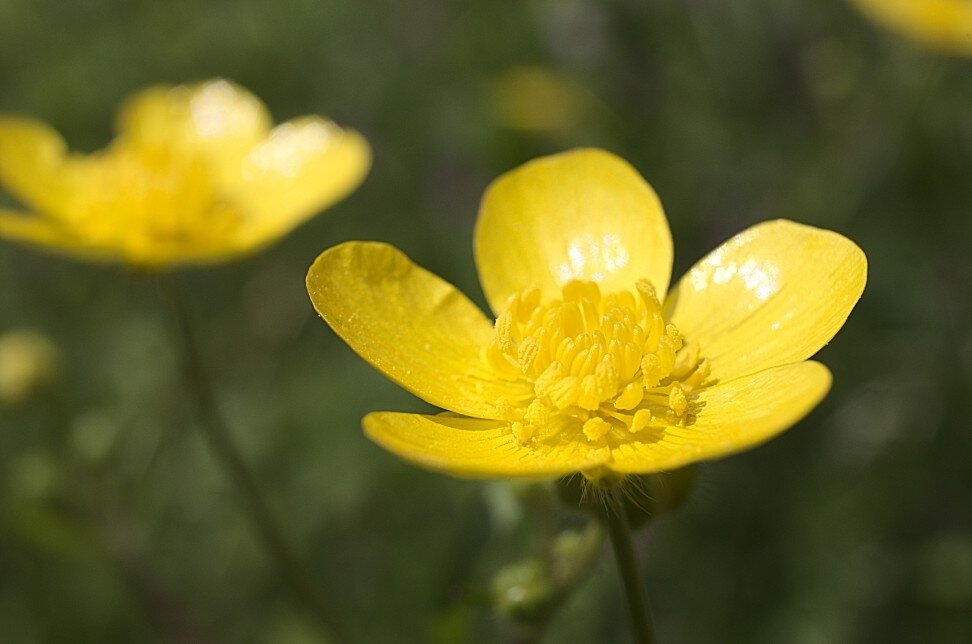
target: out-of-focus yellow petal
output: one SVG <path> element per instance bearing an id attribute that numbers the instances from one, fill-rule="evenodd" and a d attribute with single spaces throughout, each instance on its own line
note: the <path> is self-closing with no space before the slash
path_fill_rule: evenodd
<path id="1" fill-rule="evenodd" d="M 803 360 L 813 355 L 831 339 L 844 323 L 862 293 L 866 281 L 867 263 L 864 253 L 851 241 L 837 233 L 782 220 L 757 224 L 735 236 L 704 258 L 681 279 L 666 303 L 668 317 L 688 341 L 697 342 L 704 357 L 710 361 L 713 377 L 722 382 L 771 367 Z"/>
<path id="2" fill-rule="evenodd" d="M 67 162 L 67 149 L 65 141 L 54 129 L 42 122 L 33 119 L 0 115 L 0 186 L 28 206 L 41 212 L 62 215 L 68 212 L 75 182 L 72 174 L 77 168 Z"/>
<path id="3" fill-rule="evenodd" d="M 119 138 L 115 144 L 131 145 L 141 149 L 161 149 L 174 156 L 205 158 L 222 183 L 234 185 L 238 182 L 240 163 L 253 146 L 264 139 L 272 123 L 271 117 L 262 102 L 246 90 L 226 80 L 218 79 L 193 85 L 155 86 L 141 91 L 129 98 L 120 111 L 118 120 Z"/>
<path id="4" fill-rule="evenodd" d="M 318 117 L 304 117 L 277 126 L 243 158 L 241 169 L 242 180 L 235 197 L 246 206 L 250 216 L 242 233 L 249 242 L 255 245 L 271 240 L 293 228 L 315 213 L 344 197 L 360 184 L 370 167 L 371 153 L 367 141 L 355 131 L 343 129 L 332 122 Z"/>
<path id="5" fill-rule="evenodd" d="M 817 362 L 809 361 L 775 367 L 706 389 L 695 399 L 696 421 L 684 427 L 669 427 L 644 430 L 649 439 L 631 440 L 613 448 L 609 469 L 621 473 L 646 473 L 674 469 L 692 462 L 722 457 L 754 447 L 768 440 L 802 419 L 828 392 L 832 378 L 826 367 Z"/>
<path id="6" fill-rule="evenodd" d="M 451 414 L 430 415 L 378 412 L 367 415 L 363 421 L 364 430 L 371 439 L 403 459 L 426 468 L 456 476 L 473 477 L 546 477 L 563 475 L 596 468 L 607 461 L 610 453 L 606 446 L 591 446 L 582 441 L 558 437 L 524 446 L 516 440 L 508 422 L 458 417 Z"/>
<path id="7" fill-rule="evenodd" d="M 0 236 L 9 240 L 40 246 L 60 253 L 91 260 L 106 260 L 114 258 L 116 255 L 105 249 L 93 247 L 75 235 L 73 230 L 56 220 L 35 215 L 20 214 L 0 210 Z"/>
<path id="8" fill-rule="evenodd" d="M 510 399 L 523 395 L 522 385 L 497 381 L 485 368 L 479 353 L 493 335 L 493 326 L 480 309 L 450 284 L 411 262 L 404 254 L 388 244 L 373 242 L 347 242 L 326 251 L 318 257 L 307 275 L 307 289 L 316 310 L 340 337 L 356 352 L 392 380 L 433 405 L 458 413 L 481 418 L 499 418 L 495 405 L 500 398 Z"/>
<path id="9" fill-rule="evenodd" d="M 534 160 L 497 178 L 484 195 L 475 231 L 474 252 L 482 286 L 493 310 L 501 313 L 509 295 L 537 286 L 546 299 L 559 298 L 562 286 L 572 280 L 598 281 L 604 292 L 633 289 L 637 279 L 649 279 L 662 298 L 668 287 L 672 263 L 671 234 L 659 200 L 650 185 L 627 162 L 603 150 L 581 149 Z"/>
<path id="10" fill-rule="evenodd" d="M 864 13 L 879 23 L 927 45 L 948 52 L 972 56 L 972 1 L 968 0 L 852 0 Z"/>

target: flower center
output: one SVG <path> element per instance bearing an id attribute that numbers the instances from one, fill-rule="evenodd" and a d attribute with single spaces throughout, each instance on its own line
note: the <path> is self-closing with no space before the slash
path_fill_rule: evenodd
<path id="1" fill-rule="evenodd" d="M 75 215 L 84 220 L 84 230 L 94 241 L 128 248 L 139 255 L 165 253 L 169 250 L 203 247 L 215 244 L 224 244 L 240 220 L 239 213 L 218 196 L 210 168 L 202 159 L 182 158 L 164 149 L 143 148 L 126 145 L 116 145 L 90 159 Z"/>
<path id="2" fill-rule="evenodd" d="M 557 433 L 570 426 L 579 427 L 590 442 L 603 441 L 616 431 L 619 440 L 655 426 L 683 424 L 692 416 L 692 394 L 708 380 L 709 367 L 696 344 L 684 342 L 676 327 L 666 322 L 655 289 L 646 279 L 636 283 L 636 293 L 625 291 L 602 296 L 596 282 L 571 281 L 562 288 L 562 299 L 542 305 L 539 290 L 533 289 L 510 297 L 507 310 L 496 319 L 494 337 L 484 352 L 484 360 L 500 378 L 532 383 L 532 395 L 518 400 L 501 399 L 495 403 L 500 415 L 511 422 L 515 436 L 523 445 L 547 432 Z"/>

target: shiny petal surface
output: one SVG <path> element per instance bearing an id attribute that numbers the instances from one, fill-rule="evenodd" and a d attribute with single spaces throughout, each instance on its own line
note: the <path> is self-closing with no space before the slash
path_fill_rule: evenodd
<path id="1" fill-rule="evenodd" d="M 69 211 L 74 182 L 72 172 L 77 169 L 74 164 L 67 164 L 67 149 L 65 141 L 54 129 L 42 122 L 33 119 L 5 116 L 0 118 L 0 186 L 28 206 L 40 212 L 64 215 Z"/>
<path id="2" fill-rule="evenodd" d="M 704 258 L 681 279 L 667 301 L 668 316 L 687 340 L 697 342 L 703 356 L 710 361 L 713 376 L 721 383 L 771 367 L 803 360 L 813 355 L 829 341 L 842 326 L 861 295 L 866 281 L 867 265 L 864 253 L 851 241 L 836 233 L 779 219 L 756 225 L 735 236 Z"/>
<path id="3" fill-rule="evenodd" d="M 542 477 L 557 476 L 595 468 L 605 463 L 610 454 L 606 447 L 599 448 L 574 440 L 550 440 L 526 447 L 518 444 L 507 422 L 457 417 L 451 414 L 430 415 L 378 412 L 367 415 L 363 421 L 365 433 L 374 441 L 403 459 L 428 469 L 463 477 Z"/>
<path id="4" fill-rule="evenodd" d="M 647 473 L 673 469 L 697 461 L 719 458 L 754 447 L 770 439 L 797 422 L 822 400 L 829 389 L 832 379 L 827 367 L 812 361 L 776 367 L 703 390 L 694 403 L 697 409 L 695 422 L 685 427 L 669 427 L 646 431 L 650 439 L 623 443 L 612 450 L 612 460 L 608 468 L 620 473 Z"/>
<path id="5" fill-rule="evenodd" d="M 672 264 L 672 244 L 670 231 L 657 195 L 635 169 L 619 157 L 601 150 L 582 149 L 534 160 L 497 178 L 484 195 L 475 231 L 474 252 L 482 286 L 493 311 L 501 312 L 509 295 L 537 286 L 547 298 L 559 297 L 561 285 L 578 278 L 600 283 L 603 291 L 632 290 L 636 281 L 647 277 L 662 297 L 668 288 Z"/>
<path id="6" fill-rule="evenodd" d="M 461 414 L 483 418 L 497 418 L 495 403 L 501 396 L 510 400 L 524 393 L 518 386 L 493 379 L 483 365 L 479 353 L 493 335 L 493 326 L 480 309 L 450 284 L 411 262 L 404 254 L 388 244 L 373 242 L 347 242 L 326 251 L 318 257 L 307 275 L 307 288 L 316 310 L 340 337 L 356 352 L 392 380 L 433 405 Z"/>
<path id="7" fill-rule="evenodd" d="M 861 11 L 880 24 L 932 47 L 948 52 L 972 56 L 972 3 L 968 0 L 852 0 Z"/>
<path id="8" fill-rule="evenodd" d="M 206 159 L 223 182 L 233 186 L 238 182 L 240 163 L 253 146 L 263 140 L 270 128 L 272 121 L 263 103 L 244 89 L 228 81 L 220 79 L 193 85 L 151 87 L 132 96 L 121 109 L 118 120 L 119 140 L 123 145 L 132 145 L 141 149 L 161 149 L 178 156 L 189 157 L 198 155 Z"/>
<path id="9" fill-rule="evenodd" d="M 371 153 L 366 140 L 355 131 L 342 129 L 332 122 L 318 117 L 306 117 L 278 125 L 267 138 L 256 145 L 242 160 L 242 183 L 235 195 L 251 214 L 243 235 L 255 245 L 268 241 L 290 230 L 318 211 L 344 197 L 361 183 L 370 167 Z"/>

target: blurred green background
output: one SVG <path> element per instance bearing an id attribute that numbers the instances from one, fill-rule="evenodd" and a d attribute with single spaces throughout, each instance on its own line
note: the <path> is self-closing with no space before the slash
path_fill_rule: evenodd
<path id="1" fill-rule="evenodd" d="M 604 146 L 633 162 L 660 194 L 676 239 L 676 276 L 721 241 L 754 222 L 780 216 L 836 230 L 855 240 L 870 257 L 869 286 L 848 324 L 820 357 L 835 372 L 834 390 L 809 418 L 763 448 L 698 468 L 695 489 L 680 511 L 658 519 L 639 539 L 661 642 L 972 642 L 972 217 L 972 60 L 939 56 L 868 23 L 842 0 L 637 0 L 311 1 L 0 0 L 0 111 L 35 115 L 55 125 L 77 149 L 94 150 L 110 139 L 114 110 L 121 98 L 144 85 L 226 76 L 263 98 L 278 120 L 316 112 L 363 131 L 375 148 L 374 170 L 358 191 L 263 254 L 227 266 L 181 274 L 225 414 L 296 549 L 339 617 L 334 625 L 350 642 L 514 642 L 515 630 L 488 602 L 493 575 L 505 564 L 538 553 L 546 525 L 578 525 L 581 521 L 534 490 L 447 478 L 408 467 L 363 438 L 358 421 L 366 411 L 426 409 L 355 357 L 313 313 L 302 283 L 305 270 L 320 251 L 345 239 L 387 239 L 482 303 L 471 255 L 471 232 L 481 192 L 490 180 L 526 159 L 580 145 Z M 60 379 L 33 397 L 0 399 L 0 639 L 4 642 L 315 642 L 321 636 L 259 548 L 227 480 L 199 437 L 179 376 L 169 314 L 154 277 L 80 263 L 0 242 L 0 333 L 26 328 L 44 334 L 60 353 Z M 546 642 L 624 642 L 629 638 L 620 586 L 607 550 L 548 626 Z"/>

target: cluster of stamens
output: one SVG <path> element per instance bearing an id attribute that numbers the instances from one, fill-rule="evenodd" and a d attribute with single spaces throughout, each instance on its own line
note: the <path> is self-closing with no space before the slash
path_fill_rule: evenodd
<path id="1" fill-rule="evenodd" d="M 637 294 L 625 291 L 602 296 L 596 282 L 572 281 L 562 288 L 562 299 L 542 304 L 539 290 L 534 289 L 511 297 L 506 311 L 496 319 L 494 337 L 484 352 L 484 360 L 499 378 L 532 384 L 532 394 L 517 400 L 501 399 L 495 402 L 499 415 L 511 422 L 514 434 L 522 445 L 531 441 L 542 431 L 557 431 L 566 425 L 580 426 L 588 441 L 603 441 L 614 429 L 637 435 L 653 426 L 686 423 L 691 417 L 693 392 L 704 385 L 709 375 L 708 363 L 700 357 L 698 345 L 685 342 L 673 324 L 666 324 L 658 297 L 651 283 L 643 279 L 636 284 Z"/>

